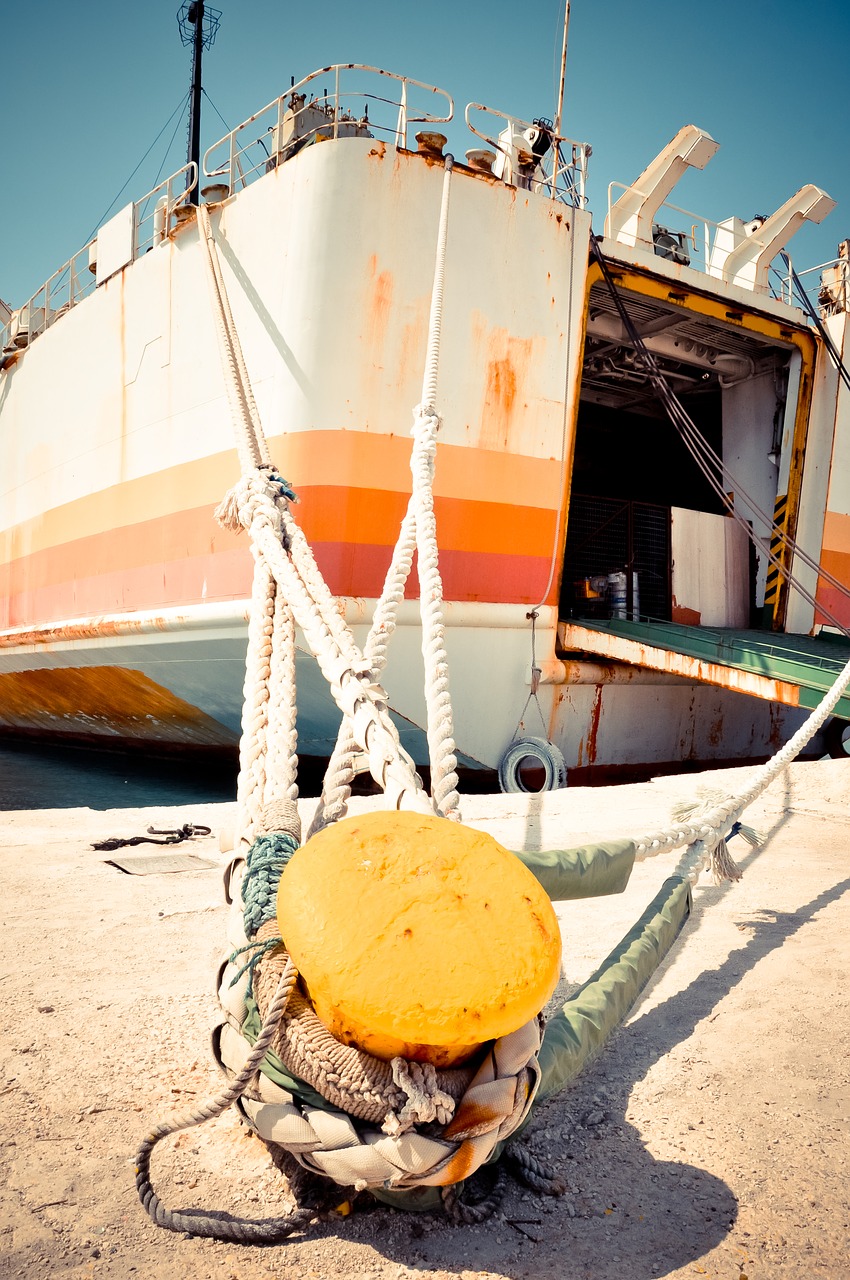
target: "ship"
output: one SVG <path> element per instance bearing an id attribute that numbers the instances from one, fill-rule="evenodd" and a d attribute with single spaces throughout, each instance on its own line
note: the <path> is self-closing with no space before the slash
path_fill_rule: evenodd
<path id="1" fill-rule="evenodd" d="M 719 146 L 705 130 L 686 124 L 633 180 L 612 187 L 595 223 L 585 195 L 591 147 L 561 135 L 560 118 L 528 120 L 473 102 L 462 112 L 467 142 L 454 157 L 448 229 L 434 493 L 458 763 L 469 770 L 499 770 L 505 787 L 530 789 L 766 757 L 793 733 L 845 662 L 850 615 L 850 395 L 844 366 L 850 260 L 845 240 L 835 260 L 798 273 L 787 248 L 796 229 L 831 212 L 832 198 L 808 184 L 769 215 L 712 222 L 670 202 L 682 174 L 706 169 Z M 447 137 L 456 109 L 450 92 L 379 68 L 343 63 L 309 74 L 162 183 L 118 212 L 23 305 L 0 309 L 0 732 L 13 737 L 169 751 L 233 750 L 239 739 L 252 565 L 248 539 L 217 525 L 212 512 L 240 474 L 199 240 L 198 201 L 206 203 L 239 339 L 276 468 L 299 496 L 294 513 L 358 642 L 365 637 L 410 495 L 411 411 L 420 399 Z M 428 762 L 416 578 L 412 577 L 383 677 L 402 744 L 418 763 Z M 302 636 L 297 659 L 299 752 L 327 758 L 336 740 L 340 714 Z M 843 751 L 850 699 L 843 698 L 819 748 Z"/>

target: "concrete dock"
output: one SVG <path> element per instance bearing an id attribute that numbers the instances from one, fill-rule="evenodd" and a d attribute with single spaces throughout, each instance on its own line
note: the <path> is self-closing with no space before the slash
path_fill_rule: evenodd
<path id="1" fill-rule="evenodd" d="M 479 1227 L 451 1227 L 442 1218 L 383 1210 L 329 1218 L 277 1247 L 254 1249 L 173 1234 L 152 1226 L 135 1195 L 132 1154 L 152 1122 L 215 1094 L 223 1083 L 209 1051 L 209 1031 L 218 1018 L 212 978 L 225 947 L 219 830 L 233 823 L 232 805 L 189 805 L 175 809 L 45 810 L 0 814 L 3 925 L 0 944 L 0 1277 L 141 1277 L 175 1280 L 415 1276 L 619 1280 L 701 1276 L 756 1280 L 846 1276 L 850 1254 L 850 996 L 850 761 L 794 764 L 748 812 L 746 820 L 770 836 L 757 853 L 738 839 L 729 847 L 746 870 L 742 883 L 717 889 L 706 877 L 694 891 L 694 913 L 675 948 L 603 1055 L 569 1090 L 537 1112 L 525 1141 L 566 1178 L 567 1194 L 552 1200 L 513 1183 L 498 1217 Z M 564 847 L 595 837 L 642 834 L 667 824 L 671 806 L 703 786 L 738 791 L 752 771 L 734 769 L 615 788 L 573 789 L 540 797 L 466 797 L 463 817 L 512 847 Z M 168 1207 L 196 1207 L 258 1218 L 282 1213 L 292 1202 L 266 1151 L 232 1112 L 164 1142 L 153 1154 L 153 1182 Z M 564 993 L 584 980 L 637 917 L 679 856 L 676 852 L 638 866 L 623 896 L 559 906 L 564 936 Z M 91 847 L 93 841 L 189 822 L 212 826 L 213 835 L 176 847 L 215 865 L 171 874 L 125 875 Z M 357 799 L 352 811 L 379 803 Z"/>

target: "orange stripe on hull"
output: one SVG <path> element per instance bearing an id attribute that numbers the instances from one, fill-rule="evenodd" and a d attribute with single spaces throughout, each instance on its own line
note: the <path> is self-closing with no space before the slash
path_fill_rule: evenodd
<path id="1" fill-rule="evenodd" d="M 246 540 L 241 547 L 211 555 L 181 558 L 167 563 L 137 566 L 94 575 L 82 574 L 64 582 L 22 590 L 5 597 L 3 627 L 15 627 L 118 612 L 139 611 L 250 597 L 252 564 Z M 536 604 L 546 585 L 550 564 L 548 558 L 446 550 L 440 558 L 446 600 Z M 315 542 L 312 550 L 333 594 L 377 597 L 381 592 L 392 553 L 392 547 L 349 543 Z M 406 592 L 409 599 L 419 596 L 415 565 Z"/>
<path id="2" fill-rule="evenodd" d="M 82 538 L 20 558 L 0 568 L 0 626 L 18 626 L 115 611 L 144 609 L 246 597 L 250 592 L 251 561 L 247 539 L 220 529 L 214 522 L 211 508 L 204 507 Z M 442 499 L 435 502 L 446 599 L 535 603 L 547 584 L 557 513 L 536 508 L 517 508 L 495 503 Z M 306 491 L 297 515 L 333 591 L 338 595 L 379 596 L 400 522 L 407 505 L 406 495 L 377 490 L 341 490 L 324 487 Z M 415 583 L 408 594 L 419 594 Z"/>
<path id="3" fill-rule="evenodd" d="M 550 558 L 462 551 L 447 551 L 440 554 L 440 565 L 445 599 L 458 601 L 536 604 L 546 587 L 550 566 Z M 339 596 L 351 594 L 373 597 L 380 596 L 391 555 L 391 548 L 345 543 L 314 543 L 313 548 L 317 561 L 332 591 Z M 419 588 L 415 562 L 405 593 L 408 598 L 418 598 Z M 337 584 L 354 579 L 363 589 L 351 592 Z"/>
<path id="4" fill-rule="evenodd" d="M 824 536 L 824 547 L 821 558 L 822 567 L 841 582 L 850 584 L 850 517 L 828 513 Z M 842 593 L 822 579 L 818 583 L 816 602 L 827 610 L 843 625 L 850 625 L 850 603 Z M 816 609 L 815 624 L 833 625 L 832 620 L 825 617 Z M 841 538 L 841 546 L 848 549 L 827 549 L 827 534 L 834 547 Z M 842 540 L 842 534 L 846 535 Z"/>
<path id="5" fill-rule="evenodd" d="M 816 607 L 815 618 L 815 625 L 822 624 L 829 626 L 834 626 L 833 618 L 844 627 L 850 627 L 850 603 L 844 593 L 829 585 L 824 584 L 819 587 L 817 594 L 817 604 L 830 612 L 832 618 L 827 618 Z"/>
<path id="6" fill-rule="evenodd" d="M 233 551 L 116 571 L 90 576 L 84 574 L 65 582 L 23 591 L 7 599 L 8 617 L 3 626 L 16 627 L 119 612 L 141 611 L 207 602 L 248 598 L 251 592 L 252 561 L 246 545 Z"/>
<path id="7" fill-rule="evenodd" d="M 434 505 L 440 551 L 462 551 L 537 556 L 550 554 L 555 534 L 557 512 L 550 510 L 509 506 L 505 504 L 465 499 L 435 498 Z M 365 489 L 345 490 L 329 486 L 302 490 L 302 504 L 296 508 L 295 515 L 310 542 L 344 542 L 392 545 L 408 505 L 408 495 Z"/>
<path id="8" fill-rule="evenodd" d="M 44 512 L 0 533 L 0 560 L 8 561 L 64 545 L 70 529 L 77 538 L 94 536 L 106 530 L 116 531 L 178 513 L 189 494 L 196 508 L 213 508 L 238 477 L 236 452 L 227 451 L 166 468 L 155 473 L 131 479 Z M 380 491 L 407 499 L 411 486 L 409 437 L 328 429 L 274 437 L 270 441 L 272 456 L 300 494 L 322 489 Z M 560 465 L 556 460 L 439 443 L 435 479 L 436 498 L 466 500 L 472 487 L 497 505 L 554 511 L 560 503 Z"/>
<path id="9" fill-rule="evenodd" d="M 828 511 L 825 517 L 823 539 L 823 545 L 824 551 L 830 550 L 839 552 L 850 553 L 850 515 Z"/>

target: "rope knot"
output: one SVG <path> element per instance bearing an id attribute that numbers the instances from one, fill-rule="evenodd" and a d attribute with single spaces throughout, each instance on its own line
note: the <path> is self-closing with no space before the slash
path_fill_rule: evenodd
<path id="1" fill-rule="evenodd" d="M 250 528 L 255 522 L 268 524 L 282 542 L 286 550 L 290 550 L 287 537 L 283 533 L 281 507 L 288 510 L 289 501 L 298 499 L 289 485 L 270 464 L 263 464 L 240 478 L 226 494 L 214 513 L 214 517 L 221 527 L 237 533 Z"/>
<path id="2" fill-rule="evenodd" d="M 438 433 L 443 421 L 433 405 L 418 404 L 414 410 L 414 422 L 410 432 L 419 448 L 433 456 L 435 452 Z"/>
<path id="3" fill-rule="evenodd" d="M 382 1127 L 384 1132 L 391 1136 L 397 1136 L 411 1129 L 418 1123 L 429 1123 L 436 1120 L 440 1125 L 446 1125 L 454 1114 L 455 1103 L 451 1096 L 440 1089 L 435 1068 L 431 1063 L 409 1062 L 401 1057 L 395 1057 L 391 1063 L 394 1082 L 408 1098 L 399 1113 L 389 1112 Z"/>
<path id="4" fill-rule="evenodd" d="M 273 463 L 265 463 L 258 466 L 258 471 L 265 473 L 270 484 L 276 491 L 278 496 L 287 502 L 298 503 L 300 499 L 288 481 L 283 478 Z"/>

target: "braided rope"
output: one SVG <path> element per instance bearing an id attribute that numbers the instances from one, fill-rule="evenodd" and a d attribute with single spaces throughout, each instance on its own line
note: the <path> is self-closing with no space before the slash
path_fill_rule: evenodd
<path id="1" fill-rule="evenodd" d="M 244 916 L 245 935 L 249 940 L 254 938 L 263 924 L 273 919 L 275 913 L 278 884 L 283 870 L 299 846 L 299 840 L 288 831 L 278 832 L 268 832 L 256 835 L 247 856 L 245 876 L 242 885 L 242 900 L 245 905 Z"/>
<path id="2" fill-rule="evenodd" d="M 315 1218 L 315 1211 L 309 1208 L 299 1209 L 292 1215 L 260 1221 L 224 1217 L 202 1211 L 172 1211 L 164 1206 L 154 1190 L 150 1174 L 151 1155 L 155 1146 L 166 1137 L 220 1115 L 244 1093 L 266 1053 L 295 986 L 297 972 L 291 960 L 282 974 L 262 1029 L 241 1071 L 222 1093 L 193 1110 L 173 1113 L 158 1123 L 143 1140 L 136 1155 L 136 1187 L 141 1202 L 156 1225 L 170 1230 L 241 1243 L 270 1243 L 283 1238 L 306 1225 Z"/>
<path id="3" fill-rule="evenodd" d="M 412 564 L 414 550 L 418 551 L 418 570 L 429 753 L 431 764 L 431 794 L 438 812 L 459 819 L 455 746 L 443 617 L 443 597 L 433 505 L 434 458 L 440 421 L 435 409 L 439 365 L 452 158 L 447 155 L 442 192 L 421 404 L 414 409 L 413 446 L 411 455 L 412 491 L 364 650 L 364 656 L 371 664 L 372 680 L 377 680 L 385 665 L 388 641 L 396 625 L 397 611 Z M 355 768 L 355 738 L 345 717 L 330 760 L 320 802 L 310 829 L 310 835 L 345 815 Z"/>
<path id="4" fill-rule="evenodd" d="M 755 770 L 746 789 L 715 803 L 695 821 L 678 823 L 672 826 L 640 837 L 637 841 L 635 861 L 642 861 L 684 845 L 690 845 L 690 849 L 680 860 L 675 873 L 694 881 L 725 833 L 738 821 L 747 807 L 762 794 L 813 738 L 832 713 L 850 681 L 850 661 L 847 662 L 818 706 L 774 757 Z"/>
<path id="5" fill-rule="evenodd" d="M 431 765 L 431 790 L 438 810 L 448 817 L 460 819 L 452 709 L 448 685 L 448 663 L 445 645 L 442 581 L 440 573 L 436 527 L 433 505 L 433 481 L 437 431 L 440 423 L 436 410 L 441 337 L 452 156 L 447 156 L 444 178 L 421 405 L 414 412 L 414 448 L 411 459 L 416 510 L 417 563 L 420 586 L 420 605 L 427 714 L 427 732 Z"/>
<path id="6" fill-rule="evenodd" d="M 414 438 L 415 442 L 411 460 L 414 494 L 416 501 L 417 568 L 420 584 L 420 612 L 422 620 L 422 650 L 425 673 L 425 689 L 432 796 L 439 811 L 456 820 L 460 819 L 452 709 L 448 683 L 448 665 L 443 617 L 443 597 L 433 500 L 433 475 L 437 433 L 440 420 L 435 413 L 419 405 L 415 411 Z"/>
<path id="7" fill-rule="evenodd" d="M 270 461 L 261 428 L 259 416 L 234 322 L 225 285 L 216 253 L 209 211 L 206 205 L 200 204 L 197 210 L 200 243 L 203 247 L 208 283 L 225 378 L 226 390 L 236 431 L 236 445 L 243 473 Z"/>
<path id="8" fill-rule="evenodd" d="M 437 1097 L 426 1098 L 427 1112 L 435 1104 L 434 1122 L 417 1120 L 407 1128 L 399 1122 L 409 1099 L 417 1111 L 421 1100 L 415 1088 L 401 1098 L 382 1126 L 363 1116 L 370 1105 L 387 1108 L 374 1088 L 371 1098 L 334 1068 L 342 1048 L 321 1026 L 305 1060 L 297 1065 L 298 1078 L 306 1088 L 312 1067 L 320 1068 L 310 1087 L 322 1095 L 323 1103 L 310 1103 L 268 1078 L 269 1065 L 240 1105 L 248 1121 L 261 1138 L 284 1147 L 304 1166 L 342 1185 L 363 1189 L 381 1187 L 447 1186 L 462 1180 L 489 1161 L 500 1144 L 517 1131 L 527 1117 L 541 1077 L 538 1063 L 539 1031 L 536 1020 L 496 1043 L 492 1054 L 486 1055 L 467 1089 L 455 1105 L 455 1115 L 445 1127 L 439 1123 Z M 227 1072 L 239 1071 L 247 1050 L 246 1038 L 227 1022 L 217 1037 L 217 1056 Z M 279 1032 L 270 1048 L 283 1062 L 281 1036 Z M 297 1006 L 291 1019 L 287 1013 L 285 1037 L 288 1041 Z M 294 1076 L 296 1066 L 286 1068 Z"/>
<path id="9" fill-rule="evenodd" d="M 249 840 L 253 838 L 265 799 L 268 714 L 269 708 L 273 620 L 276 584 L 265 563 L 254 553 L 254 567 L 243 692 L 240 745 L 239 750 L 240 766 L 237 787 L 237 830 Z"/>
<path id="10" fill-rule="evenodd" d="M 385 1126 L 390 1115 L 398 1111 L 401 1126 L 390 1121 L 387 1131 L 397 1133 L 414 1122 L 409 1109 L 411 1103 L 424 1096 L 424 1085 L 435 1110 L 430 1119 L 438 1118 L 438 1109 L 446 1109 L 441 1123 L 447 1123 L 454 1111 L 454 1103 L 464 1095 L 476 1072 L 471 1066 L 436 1072 L 423 1078 L 416 1071 L 417 1064 L 405 1064 L 414 1074 L 393 1065 L 404 1061 L 399 1059 L 387 1062 L 337 1040 L 319 1020 L 310 1001 L 296 988 L 272 1042 L 272 1048 L 289 1071 L 322 1094 L 328 1102 L 369 1123 Z M 281 973 L 285 970 L 289 956 L 281 945 L 277 950 L 261 957 L 254 979 L 254 995 L 260 1015 L 264 1021 Z M 277 922 L 272 917 L 255 932 L 256 940 L 261 943 L 276 936 Z"/>
<path id="11" fill-rule="evenodd" d="M 280 799 L 295 802 L 298 796 L 297 716 L 295 651 L 295 621 L 282 592 L 276 589 L 275 593 L 271 661 L 269 681 L 269 711 L 268 715 L 265 802 Z"/>
<path id="12" fill-rule="evenodd" d="M 387 662 L 388 643 L 396 627 L 398 605 L 404 597 L 404 588 L 412 567 L 413 555 L 416 549 L 415 503 L 412 494 L 393 552 L 391 562 L 364 647 L 364 656 L 370 664 L 374 678 L 378 680 Z M 324 777 L 321 796 L 308 832 L 308 839 L 324 827 L 346 816 L 355 768 L 357 746 L 349 720 L 344 717 Z"/>
<path id="13" fill-rule="evenodd" d="M 393 802 L 433 813 L 433 807 L 423 791 L 412 760 L 401 746 L 398 732 L 389 715 L 385 691 L 372 681 L 369 667 L 335 606 L 323 610 L 303 580 L 297 525 L 284 505 L 279 505 L 277 489 L 258 471 L 252 476 L 243 478 L 234 489 L 240 522 L 248 529 L 258 553 L 269 566 L 310 646 L 340 708 L 351 720 L 354 736 L 369 755 L 370 771 Z M 344 648 L 337 643 L 334 632 L 342 626 L 346 642 Z M 284 550 L 283 539 L 290 545 L 290 552 Z"/>

